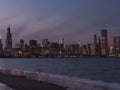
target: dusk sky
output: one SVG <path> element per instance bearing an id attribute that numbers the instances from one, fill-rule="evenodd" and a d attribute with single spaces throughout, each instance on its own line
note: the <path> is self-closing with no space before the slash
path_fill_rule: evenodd
<path id="1" fill-rule="evenodd" d="M 39 41 L 37 42 L 40 42 L 42 38 L 47 38 L 51 41 L 58 41 L 59 37 L 62 36 L 65 38 L 65 42 L 68 43 L 76 43 L 80 42 L 82 44 L 91 43 L 93 39 L 93 34 L 97 34 L 100 35 L 101 28 L 102 29 L 107 29 L 109 33 L 109 36 L 120 36 L 120 0 L 0 0 L 0 35 L 1 35 L 3 39 L 3 43 L 4 43 L 6 36 L 6 31 L 9 24 L 11 27 L 11 31 L 13 35 L 12 38 L 14 42 L 15 43 L 19 42 L 20 39 L 24 39 L 28 42 L 29 39 L 34 39 Z"/>

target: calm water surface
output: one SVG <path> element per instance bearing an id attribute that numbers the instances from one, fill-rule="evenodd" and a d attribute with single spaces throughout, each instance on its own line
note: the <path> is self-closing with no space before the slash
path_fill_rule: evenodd
<path id="1" fill-rule="evenodd" d="M 66 75 L 72 77 L 89 78 L 89 79 L 98 80 L 102 80 L 108 82 L 115 82 L 120 83 L 120 58 L 27 58 L 10 58 L 4 59 L 6 58 L 1 58 L 0 61 L 0 67 L 14 69 L 18 69 L 27 71 L 40 72 L 44 72 L 53 74 Z"/>

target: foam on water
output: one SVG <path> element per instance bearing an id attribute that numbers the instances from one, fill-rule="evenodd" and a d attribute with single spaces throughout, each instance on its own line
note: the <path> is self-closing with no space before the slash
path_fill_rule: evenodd
<path id="1" fill-rule="evenodd" d="M 2 68 L 0 68 L 0 72 L 4 73 L 5 74 L 19 76 L 25 76 L 29 79 L 32 79 L 40 81 L 47 81 L 47 82 L 56 84 L 60 86 L 67 87 L 67 90 L 120 90 L 120 83 L 107 83 L 103 81 L 98 80 L 82 79 L 75 77 L 77 78 L 73 78 L 66 76 L 57 75 L 44 73 L 33 72 L 27 71 L 17 70 L 13 70 Z"/>

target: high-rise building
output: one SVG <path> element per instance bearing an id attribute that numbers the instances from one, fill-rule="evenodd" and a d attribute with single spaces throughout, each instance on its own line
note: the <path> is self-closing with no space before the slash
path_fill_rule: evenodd
<path id="1" fill-rule="evenodd" d="M 118 36 L 119 37 L 115 37 L 115 53 L 117 57 L 120 53 L 120 37 Z"/>
<path id="2" fill-rule="evenodd" d="M 59 40 L 59 44 L 64 44 L 64 38 L 61 36 Z"/>
<path id="3" fill-rule="evenodd" d="M 101 56 L 101 42 L 100 37 L 97 37 L 97 43 L 96 41 L 97 45 L 97 48 L 96 46 L 97 51 L 97 55 L 100 56 Z"/>
<path id="4" fill-rule="evenodd" d="M 37 46 L 37 40 L 29 40 L 29 47 L 32 48 L 34 47 L 35 49 Z"/>
<path id="5" fill-rule="evenodd" d="M 84 46 L 81 46 L 81 55 L 83 56 L 87 56 L 88 54 L 88 49 L 86 45 L 82 45 Z"/>
<path id="6" fill-rule="evenodd" d="M 94 38 L 94 44 L 97 44 L 97 35 L 95 33 Z"/>
<path id="7" fill-rule="evenodd" d="M 91 43 L 91 47 L 89 48 L 91 48 L 91 52 L 90 55 L 92 56 L 96 56 L 97 54 L 97 45 L 93 43 L 92 45 Z"/>
<path id="8" fill-rule="evenodd" d="M 59 40 L 60 50 L 62 51 L 64 48 L 64 38 L 61 36 Z"/>
<path id="9" fill-rule="evenodd" d="M 3 47 L 1 35 L 0 37 L 0 51 L 3 51 Z"/>
<path id="10" fill-rule="evenodd" d="M 115 52 L 115 37 L 109 37 L 108 40 L 108 46 L 109 52 L 109 56 L 114 56 Z"/>
<path id="11" fill-rule="evenodd" d="M 99 55 L 98 52 L 98 45 L 99 47 L 98 38 L 96 34 L 94 36 L 94 42 L 95 43 L 91 44 L 91 55 Z"/>
<path id="12" fill-rule="evenodd" d="M 110 56 L 116 56 L 120 55 L 120 36 L 115 36 L 117 37 L 111 37 L 108 39 L 108 43 L 109 53 Z"/>
<path id="13" fill-rule="evenodd" d="M 19 46 L 20 50 L 24 50 L 24 40 L 22 38 L 20 41 L 20 48 Z"/>
<path id="14" fill-rule="evenodd" d="M 104 29 L 102 30 L 101 31 L 101 55 L 106 56 L 108 55 L 108 51 L 107 44 L 108 46 L 107 35 L 107 31 L 108 30 Z"/>
<path id="15" fill-rule="evenodd" d="M 67 55 L 80 55 L 80 44 L 66 44 L 65 49 Z"/>
<path id="16" fill-rule="evenodd" d="M 29 51 L 29 47 L 27 43 L 25 43 L 24 47 L 24 51 Z"/>
<path id="17" fill-rule="evenodd" d="M 5 49 L 8 51 L 11 51 L 12 49 L 12 35 L 10 31 L 11 30 L 10 27 L 10 25 L 7 29 L 7 30 L 6 43 Z"/>
<path id="18" fill-rule="evenodd" d="M 50 43 L 47 38 L 43 39 L 42 38 L 41 47 L 46 47 L 44 48 L 48 47 L 48 46 Z"/>
<path id="19" fill-rule="evenodd" d="M 91 49 L 90 48 L 91 52 L 91 55 L 95 55 L 100 56 L 101 54 L 101 47 L 100 43 L 101 45 L 100 37 L 97 37 L 96 33 L 94 36 L 94 43 L 90 45 Z"/>

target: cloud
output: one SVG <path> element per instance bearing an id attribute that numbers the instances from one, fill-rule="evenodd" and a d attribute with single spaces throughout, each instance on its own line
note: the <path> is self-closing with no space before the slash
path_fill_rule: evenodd
<path id="1" fill-rule="evenodd" d="M 119 27 L 120 20 L 119 22 L 120 16 L 119 8 L 120 8 L 118 1 L 110 0 L 110 2 L 107 0 L 89 0 L 75 0 L 77 1 L 72 0 L 68 1 L 60 0 L 34 0 L 36 1 L 30 0 L 25 0 L 27 1 L 20 0 L 19 2 L 15 0 L 13 0 L 14 2 L 7 0 L 3 0 L 1 1 L 0 2 L 0 14 L 1 12 L 0 21 L 0 32 L 3 36 L 4 40 L 6 37 L 6 30 L 8 25 L 11 25 L 11 31 L 13 35 L 13 39 L 15 43 L 19 41 L 22 38 L 27 40 L 32 39 L 37 39 L 37 40 L 45 37 L 50 39 L 51 40 L 56 40 L 57 42 L 58 38 L 57 37 L 61 36 L 61 35 L 66 38 L 66 42 L 78 42 L 76 41 L 82 42 L 86 42 L 91 41 L 92 36 L 94 33 L 99 34 L 101 29 L 105 28 L 109 29 L 111 33 L 118 34 L 120 26 Z M 116 32 L 114 31 L 113 33 L 112 29 L 116 30 Z"/>

